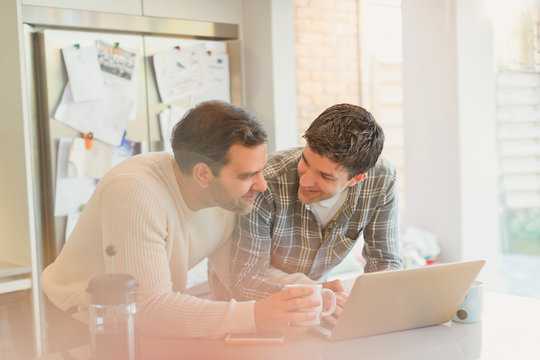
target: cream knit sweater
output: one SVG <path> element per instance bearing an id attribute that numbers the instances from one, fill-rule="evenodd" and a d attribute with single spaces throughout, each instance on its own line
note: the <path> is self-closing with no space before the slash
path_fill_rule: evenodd
<path id="1" fill-rule="evenodd" d="M 220 208 L 209 208 L 194 212 L 187 207 L 183 200 L 174 169 L 176 165 L 170 154 L 165 152 L 139 155 L 125 161 L 114 168 L 101 180 L 84 210 L 76 227 L 54 263 L 44 270 L 42 278 L 43 289 L 50 300 L 59 308 L 65 310 L 74 305 L 87 303 L 86 286 L 91 277 L 111 271 L 111 262 L 104 250 L 111 244 L 119 248 L 114 260 L 116 273 L 131 273 L 139 282 L 138 312 L 138 327 L 143 333 L 164 336 L 216 338 L 230 332 L 255 332 L 254 302 L 219 302 L 202 299 L 184 294 L 188 270 L 206 257 L 218 252 L 233 230 L 235 215 Z"/>

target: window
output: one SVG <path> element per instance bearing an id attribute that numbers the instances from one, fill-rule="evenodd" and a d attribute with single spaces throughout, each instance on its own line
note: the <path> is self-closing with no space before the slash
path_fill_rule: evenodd
<path id="1" fill-rule="evenodd" d="M 540 107 L 540 7 L 538 2 L 526 1 L 507 2 L 496 0 L 488 1 L 490 15 L 492 16 L 496 60 L 497 132 L 501 177 L 502 233 L 503 239 L 502 274 L 506 280 L 501 286 L 501 290 L 520 295 L 540 297 Z"/>

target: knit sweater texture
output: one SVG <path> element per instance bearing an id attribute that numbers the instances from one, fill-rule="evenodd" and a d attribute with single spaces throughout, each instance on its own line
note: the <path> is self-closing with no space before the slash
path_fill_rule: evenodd
<path id="1" fill-rule="evenodd" d="M 65 310 L 75 305 L 87 303 L 86 288 L 91 277 L 111 271 L 111 260 L 104 251 L 110 244 L 119 248 L 114 260 L 115 272 L 132 274 L 139 282 L 138 301 L 138 328 L 143 333 L 158 336 L 218 338 L 226 334 L 255 331 L 254 301 L 240 302 L 233 300 L 226 302 L 211 301 L 185 294 L 188 270 L 205 258 L 219 257 L 220 252 L 228 254 L 225 248 L 234 226 L 234 214 L 216 207 L 195 211 L 191 211 L 184 202 L 175 171 L 175 161 L 168 152 L 138 155 L 123 162 L 108 172 L 98 184 L 94 193 L 85 207 L 75 228 L 56 260 L 44 270 L 42 277 L 43 289 L 50 300 L 60 309 Z M 217 261 L 215 268 L 219 272 L 228 272 L 221 265 L 227 261 Z"/>

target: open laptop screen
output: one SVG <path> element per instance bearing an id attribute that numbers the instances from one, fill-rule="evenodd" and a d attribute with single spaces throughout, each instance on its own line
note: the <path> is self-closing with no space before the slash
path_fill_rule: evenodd
<path id="1" fill-rule="evenodd" d="M 370 273 L 361 275 L 356 279 L 342 313 L 333 331 L 318 329 L 331 340 L 340 340 L 415 328 L 449 322 L 461 303 L 466 293 L 484 265 L 484 260 L 471 261 L 428 266 L 419 268 Z"/>

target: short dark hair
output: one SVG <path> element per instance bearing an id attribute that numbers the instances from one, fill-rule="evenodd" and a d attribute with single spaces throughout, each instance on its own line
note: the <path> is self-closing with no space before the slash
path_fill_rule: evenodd
<path id="1" fill-rule="evenodd" d="M 382 151 L 385 137 L 382 129 L 375 120 L 372 114 L 360 106 L 348 104 L 337 104 L 323 111 L 311 124 L 304 135 L 308 145 L 314 152 L 331 160 L 347 170 L 351 177 L 365 173 L 375 165 Z"/>
<path id="2" fill-rule="evenodd" d="M 213 174 L 217 176 L 224 165 L 228 164 L 228 151 L 232 145 L 237 144 L 247 147 L 252 147 L 266 143 L 267 139 L 266 131 L 250 112 L 239 107 L 223 101 L 208 101 L 199 104 L 189 110 L 175 126 L 172 133 L 171 144 L 175 159 L 181 171 L 186 174 L 191 174 L 194 165 L 199 162 L 204 162 L 209 166 Z"/>

